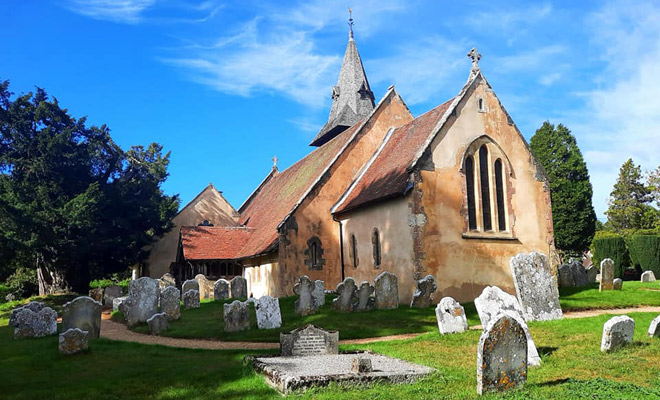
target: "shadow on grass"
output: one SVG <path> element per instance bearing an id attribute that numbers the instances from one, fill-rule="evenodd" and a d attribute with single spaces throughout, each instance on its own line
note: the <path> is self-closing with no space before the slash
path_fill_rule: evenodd
<path id="1" fill-rule="evenodd" d="M 538 353 L 542 356 L 549 356 L 553 354 L 554 352 L 558 350 L 558 347 L 537 347 L 537 349 Z"/>

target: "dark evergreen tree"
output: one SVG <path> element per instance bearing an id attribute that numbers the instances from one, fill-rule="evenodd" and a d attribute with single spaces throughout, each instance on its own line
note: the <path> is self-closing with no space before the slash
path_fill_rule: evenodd
<path id="1" fill-rule="evenodd" d="M 531 139 L 530 144 L 533 152 L 548 174 L 550 182 L 555 243 L 559 250 L 572 254 L 579 253 L 589 248 L 596 229 L 596 216 L 592 203 L 592 189 L 586 164 L 578 147 L 575 138 L 567 128 L 561 124 L 556 127 L 546 121 Z"/>
<path id="2" fill-rule="evenodd" d="M 657 211 L 650 204 L 653 199 L 649 188 L 645 186 L 642 180 L 641 166 L 636 166 L 632 159 L 629 159 L 621 166 L 618 178 L 610 195 L 609 203 L 609 207 L 606 213 L 608 217 L 608 224 L 614 231 L 619 232 L 628 229 L 638 230 L 641 229 L 652 229 L 655 224 L 657 216 Z"/>

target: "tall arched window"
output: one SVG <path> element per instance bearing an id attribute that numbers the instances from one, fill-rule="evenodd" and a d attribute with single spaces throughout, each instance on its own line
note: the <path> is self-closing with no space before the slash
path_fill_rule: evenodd
<path id="1" fill-rule="evenodd" d="M 355 235 L 352 234 L 350 238 L 350 255 L 352 259 L 353 264 L 353 268 L 357 268 L 358 266 L 358 258 L 357 245 L 357 241 Z"/>
<path id="2" fill-rule="evenodd" d="M 474 161 L 472 156 L 468 156 L 465 161 L 465 166 L 466 184 L 467 194 L 468 216 L 468 224 L 470 230 L 476 230 L 477 226 L 475 198 L 474 185 Z"/>
<path id="3" fill-rule="evenodd" d="M 479 162 L 481 194 L 481 198 L 482 214 L 484 231 L 492 230 L 492 225 L 490 205 L 490 190 L 489 179 L 488 150 L 486 145 L 482 145 L 479 150 Z"/>
<path id="4" fill-rule="evenodd" d="M 373 252 L 374 264 L 375 268 L 379 267 L 381 263 L 381 246 L 379 233 L 378 229 L 374 229 L 372 236 Z"/>
<path id="5" fill-rule="evenodd" d="M 497 159 L 494 164 L 495 170 L 495 179 L 496 199 L 498 222 L 498 231 L 506 231 L 506 219 L 504 199 L 503 174 L 503 167 L 501 159 Z"/>
<path id="6" fill-rule="evenodd" d="M 311 256 L 312 264 L 315 266 L 319 264 L 319 254 L 318 243 L 314 242 L 311 245 Z"/>

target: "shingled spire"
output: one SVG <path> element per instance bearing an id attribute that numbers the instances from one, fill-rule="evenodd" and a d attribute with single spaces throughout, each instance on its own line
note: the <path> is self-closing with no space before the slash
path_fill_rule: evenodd
<path id="1" fill-rule="evenodd" d="M 310 144 L 312 146 L 321 146 L 369 114 L 375 106 L 373 93 L 370 88 L 353 36 L 353 21 L 352 16 L 349 20 L 349 39 L 339 76 L 337 84 L 332 90 L 332 97 L 333 101 L 328 121 Z"/>

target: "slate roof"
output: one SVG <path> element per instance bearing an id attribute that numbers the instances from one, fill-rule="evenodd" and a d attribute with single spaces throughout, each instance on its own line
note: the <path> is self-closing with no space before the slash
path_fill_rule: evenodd
<path id="1" fill-rule="evenodd" d="M 184 258 L 188 260 L 232 259 L 238 254 L 248 241 L 254 232 L 253 229 L 241 227 L 220 227 L 198 226 L 185 226 L 181 228 L 181 239 Z"/>

